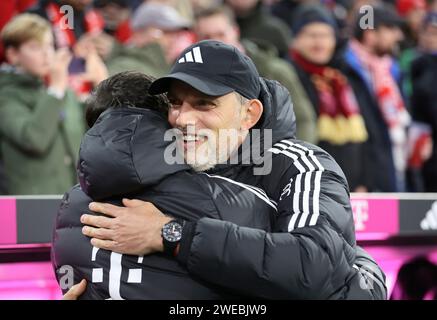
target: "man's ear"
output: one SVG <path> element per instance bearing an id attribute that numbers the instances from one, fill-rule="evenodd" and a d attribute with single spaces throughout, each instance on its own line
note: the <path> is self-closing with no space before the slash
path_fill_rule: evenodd
<path id="1" fill-rule="evenodd" d="M 260 100 L 256 99 L 251 99 L 246 103 L 244 107 L 245 109 L 245 114 L 242 120 L 241 128 L 245 130 L 248 130 L 255 126 L 261 117 L 263 112 L 263 106 Z"/>

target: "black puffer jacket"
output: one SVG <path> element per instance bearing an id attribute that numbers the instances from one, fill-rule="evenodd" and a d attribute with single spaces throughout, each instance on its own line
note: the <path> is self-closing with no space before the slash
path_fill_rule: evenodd
<path id="1" fill-rule="evenodd" d="M 106 110 L 82 140 L 78 170 L 81 186 L 76 186 L 65 195 L 58 214 L 53 239 L 52 261 L 60 284 L 65 271 L 62 266 L 73 266 L 75 283 L 84 278 L 88 280 L 87 292 L 80 298 L 85 299 L 210 299 L 230 298 L 229 294 L 218 286 L 206 283 L 189 275 L 187 271 L 173 258 L 167 257 L 163 254 L 155 254 L 143 257 L 123 255 L 103 250 L 92 249 L 89 238 L 82 235 L 80 217 L 83 213 L 92 213 L 86 208 L 93 199 L 119 204 L 122 196 L 126 196 L 152 202 L 164 213 L 190 221 L 196 220 L 201 217 L 231 221 L 238 225 L 269 230 L 275 210 L 275 205 L 265 196 L 242 184 L 191 172 L 190 168 L 183 164 L 167 164 L 164 160 L 164 150 L 173 142 L 162 139 L 169 126 L 166 120 L 151 110 L 131 108 Z"/>

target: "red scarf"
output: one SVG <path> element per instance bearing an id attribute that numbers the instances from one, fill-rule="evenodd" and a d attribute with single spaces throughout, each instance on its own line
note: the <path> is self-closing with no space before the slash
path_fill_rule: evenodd
<path id="1" fill-rule="evenodd" d="M 319 140 L 329 142 L 333 144 L 358 143 L 367 140 L 367 133 L 354 92 L 349 84 L 347 79 L 339 70 L 326 66 L 314 64 L 303 58 L 300 54 L 291 49 L 290 54 L 292 58 L 310 77 L 318 93 L 318 128 Z"/>

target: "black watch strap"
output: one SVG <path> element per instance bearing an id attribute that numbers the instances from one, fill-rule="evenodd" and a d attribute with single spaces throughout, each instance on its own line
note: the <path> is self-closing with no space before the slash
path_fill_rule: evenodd
<path id="1" fill-rule="evenodd" d="M 166 240 L 163 238 L 164 249 L 164 253 L 170 256 L 174 256 L 175 255 L 175 251 L 177 247 L 180 242 L 181 241 L 174 242 L 170 242 Z"/>
<path id="2" fill-rule="evenodd" d="M 184 226 L 185 221 L 180 219 L 174 219 L 170 221 L 165 225 L 164 226 L 162 230 L 162 235 L 164 251 L 167 255 L 173 256 L 175 255 L 175 251 L 177 247 L 180 242 L 180 239 L 179 239 L 175 241 L 171 241 L 167 240 L 164 234 L 164 230 L 169 224 L 176 223 L 180 225 L 180 227 L 181 233 Z"/>

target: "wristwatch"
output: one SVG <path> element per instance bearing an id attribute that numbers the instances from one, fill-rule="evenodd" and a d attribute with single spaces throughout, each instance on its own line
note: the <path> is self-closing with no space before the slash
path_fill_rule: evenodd
<path id="1" fill-rule="evenodd" d="M 163 240 L 164 252 L 169 255 L 174 256 L 175 250 L 180 241 L 182 237 L 182 232 L 184 224 L 184 220 L 178 219 L 174 219 L 164 225 L 161 232 Z"/>

